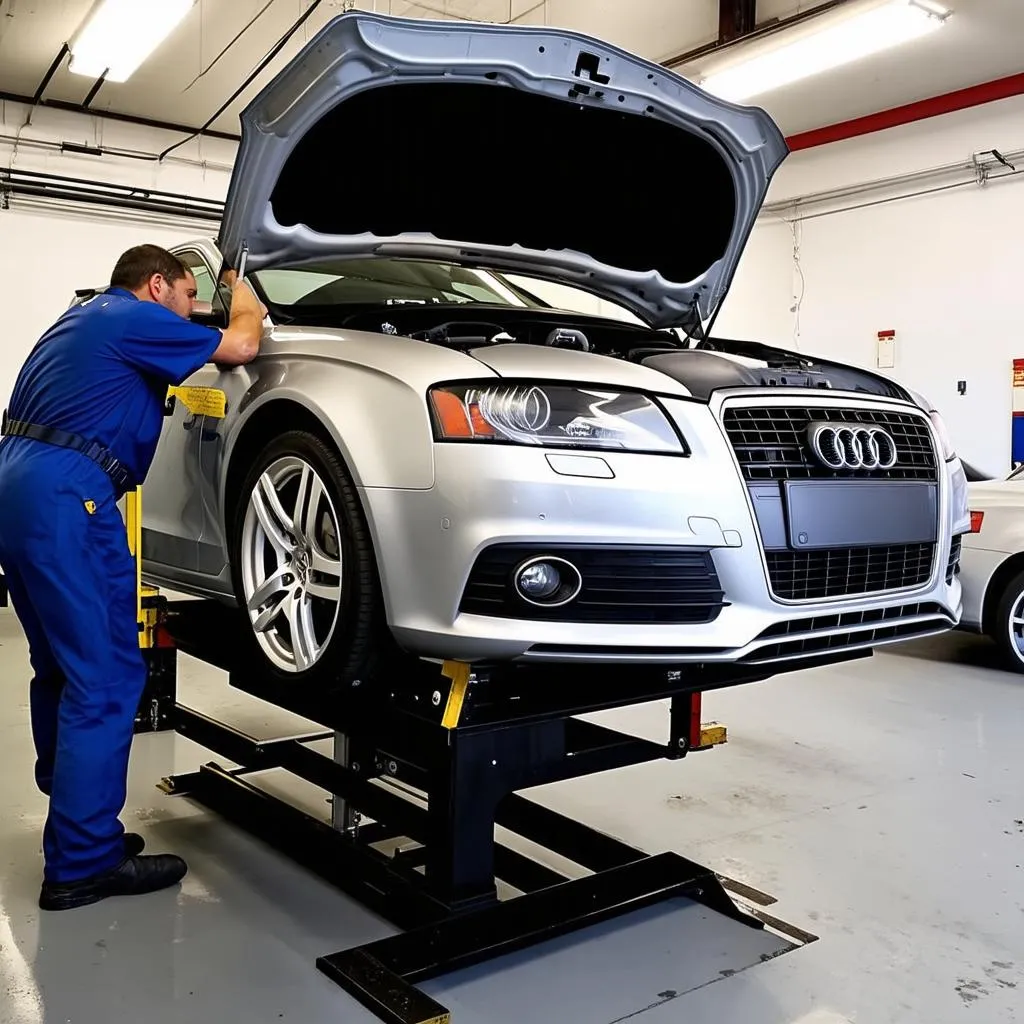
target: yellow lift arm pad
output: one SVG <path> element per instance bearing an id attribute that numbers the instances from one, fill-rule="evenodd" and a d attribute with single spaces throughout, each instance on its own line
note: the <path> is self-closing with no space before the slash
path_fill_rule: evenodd
<path id="1" fill-rule="evenodd" d="M 441 673 L 452 680 L 452 684 L 442 719 L 442 727 L 449 730 L 454 729 L 458 724 L 469 683 L 470 667 L 468 663 L 453 661 L 445 661 Z"/>
<path id="2" fill-rule="evenodd" d="M 225 417 L 227 401 L 225 392 L 220 389 L 204 387 L 183 386 L 169 388 L 167 398 L 179 400 L 190 413 L 219 419 Z"/>

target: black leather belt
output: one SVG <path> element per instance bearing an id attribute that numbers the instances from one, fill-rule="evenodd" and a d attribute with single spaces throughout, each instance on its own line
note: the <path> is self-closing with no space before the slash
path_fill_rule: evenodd
<path id="1" fill-rule="evenodd" d="M 101 444 L 73 433 L 41 425 L 9 419 L 6 410 L 3 415 L 0 431 L 4 436 L 26 437 L 59 447 L 77 451 L 98 465 L 112 481 L 118 498 L 128 491 L 131 485 L 131 473 L 110 450 Z"/>

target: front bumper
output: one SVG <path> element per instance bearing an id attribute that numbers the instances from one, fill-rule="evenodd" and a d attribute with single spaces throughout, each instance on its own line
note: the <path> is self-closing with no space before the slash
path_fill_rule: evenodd
<path id="1" fill-rule="evenodd" d="M 983 548 L 974 543 L 968 543 L 964 546 L 959 579 L 962 587 L 962 615 L 959 625 L 964 631 L 982 632 L 985 626 L 984 618 L 986 597 L 994 576 L 999 569 L 1013 553 Z"/>
<path id="2" fill-rule="evenodd" d="M 389 623 L 400 645 L 420 656 L 474 661 L 489 660 L 745 663 L 783 662 L 865 648 L 949 630 L 960 619 L 961 583 L 946 572 L 952 532 L 948 472 L 939 471 L 939 534 L 930 575 L 920 586 L 853 598 L 782 602 L 771 594 L 764 555 L 746 487 L 715 409 L 695 402 L 667 401 L 693 452 L 689 457 L 611 453 L 576 454 L 513 446 L 435 445 L 435 484 L 430 490 L 365 489 L 361 492 L 375 542 Z M 674 623 L 538 621 L 524 605 L 523 618 L 469 614 L 459 609 L 472 569 L 483 549 L 495 544 L 530 545 L 542 556 L 549 547 L 570 545 L 696 548 L 710 550 L 726 603 L 709 622 Z M 854 400 L 814 398 L 854 406 Z"/>

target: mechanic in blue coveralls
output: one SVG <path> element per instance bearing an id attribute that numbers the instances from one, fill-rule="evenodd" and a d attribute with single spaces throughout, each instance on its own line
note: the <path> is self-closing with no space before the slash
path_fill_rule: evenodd
<path id="1" fill-rule="evenodd" d="M 242 365 L 258 354 L 265 310 L 247 284 L 231 273 L 224 279 L 232 288 L 230 319 L 224 331 L 190 322 L 197 290 L 194 276 L 172 254 L 156 246 L 144 245 L 125 251 L 113 270 L 109 289 L 65 312 L 37 343 L 18 376 L 4 422 L 0 453 L 0 559 L 13 605 L 29 643 L 32 668 L 31 721 L 36 753 L 36 783 L 50 801 L 43 837 L 44 869 L 39 904 L 45 910 L 70 909 L 112 896 L 148 893 L 177 884 L 187 871 L 184 861 L 172 855 L 142 856 L 143 838 L 125 831 L 119 817 L 126 799 L 126 779 L 134 719 L 146 678 L 136 626 L 136 574 L 117 500 L 145 479 L 160 434 L 167 386 L 178 384 L 208 362 Z"/>

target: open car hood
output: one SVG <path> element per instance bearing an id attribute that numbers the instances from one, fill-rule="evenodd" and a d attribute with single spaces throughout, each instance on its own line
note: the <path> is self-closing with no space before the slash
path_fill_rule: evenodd
<path id="1" fill-rule="evenodd" d="M 331 20 L 246 108 L 241 117 L 242 137 L 229 189 L 219 242 L 227 262 L 234 266 L 243 247 L 247 248 L 247 270 L 301 264 L 325 257 L 414 256 L 493 267 L 580 287 L 621 304 L 655 327 L 692 326 L 712 315 L 724 298 L 773 174 L 788 152 L 783 136 L 766 112 L 722 101 L 663 68 L 589 37 L 557 29 L 395 18 L 352 11 Z"/>

